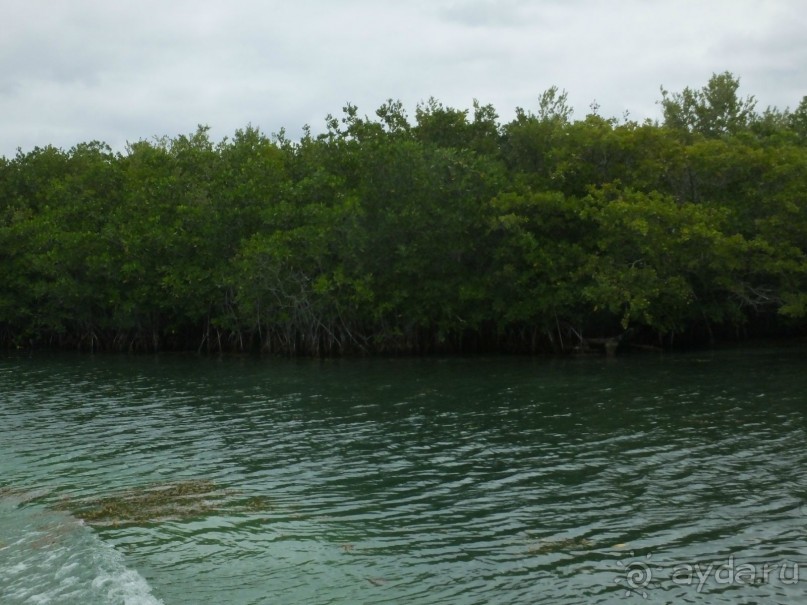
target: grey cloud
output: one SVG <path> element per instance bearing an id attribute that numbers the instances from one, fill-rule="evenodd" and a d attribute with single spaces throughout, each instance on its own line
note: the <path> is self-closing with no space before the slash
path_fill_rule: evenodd
<path id="1" fill-rule="evenodd" d="M 418 102 L 433 96 L 449 105 L 467 108 L 474 98 L 493 104 L 506 121 L 516 106 L 533 107 L 540 93 L 553 84 L 566 89 L 579 117 L 596 98 L 604 115 L 621 115 L 627 108 L 636 119 L 658 116 L 659 85 L 672 90 L 703 85 L 713 71 L 732 70 L 762 105 L 795 105 L 805 93 L 807 48 L 800 0 L 717 0 L 707 3 L 693 1 L 626 0 L 616 3 L 594 0 L 419 0 L 403 3 L 390 0 L 296 1 L 229 0 L 111 2 L 95 0 L 13 2 L 0 43 L 0 154 L 11 156 L 18 145 L 25 149 L 49 143 L 64 147 L 86 140 L 103 139 L 119 150 L 130 140 L 192 131 L 198 122 L 210 124 L 214 136 L 222 137 L 250 122 L 269 132 L 285 127 L 293 137 L 306 122 L 321 129 L 326 113 L 338 114 L 345 102 L 353 102 L 368 116 L 389 97 L 402 100 L 411 113 Z"/>
<path id="2" fill-rule="evenodd" d="M 528 4 L 520 0 L 476 0 L 468 2 L 454 2 L 440 9 L 439 14 L 446 21 L 470 27 L 487 28 L 515 28 L 528 26 L 529 22 L 525 20 Z"/>

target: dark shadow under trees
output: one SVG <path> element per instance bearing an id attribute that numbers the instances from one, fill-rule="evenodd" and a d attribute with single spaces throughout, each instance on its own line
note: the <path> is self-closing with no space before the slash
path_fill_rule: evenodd
<path id="1" fill-rule="evenodd" d="M 702 90 L 662 91 L 663 122 L 625 122 L 592 114 L 573 122 L 565 94 L 552 87 L 540 97 L 536 111 L 518 109 L 512 122 L 501 124 L 494 108 L 474 102 L 472 110 L 449 109 L 434 99 L 420 105 L 411 121 L 398 101 L 389 101 L 368 118 L 348 104 L 341 118 L 328 117 L 324 133 L 290 142 L 282 133 L 271 138 L 251 126 L 216 144 L 203 126 L 191 135 L 136 142 L 120 154 L 97 142 L 79 144 L 68 151 L 47 147 L 0 160 L 0 342 L 7 347 L 49 347 L 123 351 L 258 351 L 297 355 L 384 353 L 575 351 L 602 338 L 620 337 L 643 347 L 740 337 L 802 333 L 807 323 L 807 98 L 794 110 L 756 109 L 753 97 L 738 97 L 739 80 L 726 72 L 714 76 Z"/>

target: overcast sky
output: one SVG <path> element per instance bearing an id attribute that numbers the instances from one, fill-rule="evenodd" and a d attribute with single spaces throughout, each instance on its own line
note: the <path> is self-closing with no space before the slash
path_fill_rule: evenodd
<path id="1" fill-rule="evenodd" d="M 411 117 L 417 103 L 432 96 L 452 107 L 469 108 L 474 100 L 493 104 L 504 121 L 512 118 L 515 107 L 534 108 L 541 92 L 553 85 L 567 90 L 577 118 L 582 118 L 596 99 L 602 115 L 621 117 L 627 110 L 633 119 L 659 118 L 659 86 L 675 92 L 686 86 L 701 88 L 713 72 L 730 71 L 741 78 L 741 94 L 755 94 L 760 106 L 795 107 L 807 92 L 807 1 L 798 0 L 227 0 L 0 0 L 3 23 L 0 39 L 0 156 L 51 144 L 67 149 L 80 142 L 100 140 L 123 152 L 127 141 L 194 132 L 197 124 L 208 124 L 216 141 L 251 123 L 269 134 L 283 127 L 296 139 L 305 123 L 320 132 L 327 113 L 339 114 L 346 101 L 358 105 L 360 113 L 370 115 L 388 98 L 401 99 Z"/>

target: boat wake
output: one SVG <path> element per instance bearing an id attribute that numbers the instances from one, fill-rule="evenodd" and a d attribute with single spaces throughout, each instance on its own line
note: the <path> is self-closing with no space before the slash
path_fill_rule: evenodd
<path id="1" fill-rule="evenodd" d="M 0 603 L 7 605 L 161 605 L 162 601 L 153 595 L 151 587 L 141 574 L 127 566 L 122 554 L 103 541 L 80 520 L 64 512 L 48 510 L 35 505 L 23 505 L 13 499 L 0 500 Z"/>

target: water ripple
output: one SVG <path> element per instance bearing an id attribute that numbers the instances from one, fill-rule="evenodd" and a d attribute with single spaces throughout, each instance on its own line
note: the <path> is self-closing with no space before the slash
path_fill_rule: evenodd
<path id="1" fill-rule="evenodd" d="M 627 592 L 676 603 L 797 602 L 807 597 L 804 520 L 807 516 L 807 492 L 804 406 L 807 376 L 798 351 L 768 350 L 622 359 L 549 361 L 517 359 L 391 360 L 315 362 L 165 358 L 8 357 L 0 361 L 0 596 L 3 604 L 54 603 L 296 603 L 622 603 Z M 70 503 L 197 481 L 214 486 L 225 503 L 188 517 L 176 513 L 133 523 L 91 525 L 64 511 Z M 722 583 L 714 571 L 730 561 L 747 569 L 802 562 L 804 582 L 786 582 L 775 574 L 758 584 Z M 714 573 L 698 588 L 673 573 L 695 563 Z M 647 571 L 647 581 L 631 587 L 629 571 Z"/>

